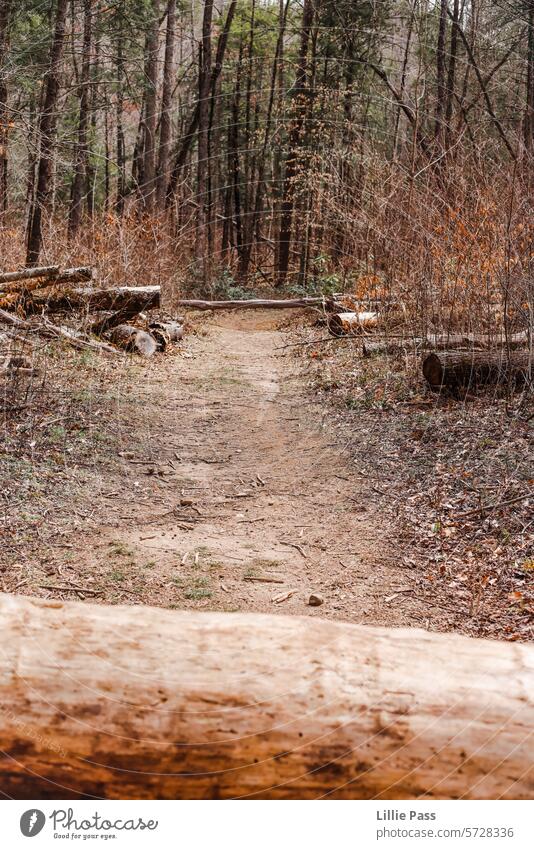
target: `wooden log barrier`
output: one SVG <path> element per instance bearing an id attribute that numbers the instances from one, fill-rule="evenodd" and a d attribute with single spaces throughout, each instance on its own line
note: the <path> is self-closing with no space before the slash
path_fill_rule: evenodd
<path id="1" fill-rule="evenodd" d="M 534 723 L 534 649 L 517 643 L 500 643 L 410 629 L 373 628 L 304 617 L 218 613 L 175 612 L 147 607 L 114 607 L 0 595 L 0 619 L 3 636 L 0 658 L 0 785 L 4 793 L 15 798 L 212 798 L 235 797 L 290 798 L 534 798 L 530 736 Z"/>

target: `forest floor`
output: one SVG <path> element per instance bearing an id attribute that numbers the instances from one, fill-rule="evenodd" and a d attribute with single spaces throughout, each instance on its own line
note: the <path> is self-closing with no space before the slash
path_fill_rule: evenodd
<path id="1" fill-rule="evenodd" d="M 3 538 L 0 560 L 3 591 L 52 597 L 211 610 L 280 612 L 394 626 L 413 626 L 513 639 L 528 639 L 532 623 L 528 503 L 518 506 L 523 532 L 521 538 L 491 524 L 485 511 L 478 518 L 477 535 L 471 526 L 460 551 L 457 527 L 447 528 L 442 501 L 458 513 L 458 502 L 448 500 L 447 480 L 463 481 L 480 493 L 466 462 L 464 479 L 457 471 L 458 434 L 436 453 L 435 436 L 447 417 L 467 428 L 465 409 L 424 397 L 419 386 L 405 404 L 390 373 L 387 386 L 395 386 L 397 405 L 388 412 L 386 392 L 364 386 L 347 380 L 346 348 L 287 347 L 293 340 L 310 341 L 309 321 L 295 329 L 295 315 L 254 311 L 195 318 L 183 344 L 148 361 L 44 352 L 31 388 L 24 388 L 27 412 L 8 420 L 2 464 Z M 520 424 L 506 436 L 509 464 L 523 487 L 529 487 L 527 430 Z M 479 431 L 467 431 L 470 441 L 488 440 L 478 410 Z M 3 395 L 21 400 L 22 389 L 9 388 Z M 323 599 L 319 607 L 308 604 L 312 593 Z M 421 422 L 433 405 L 433 420 Z"/>

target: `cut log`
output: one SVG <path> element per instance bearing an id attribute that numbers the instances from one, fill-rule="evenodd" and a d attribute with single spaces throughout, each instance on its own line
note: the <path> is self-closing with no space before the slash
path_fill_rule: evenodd
<path id="1" fill-rule="evenodd" d="M 113 329 L 110 335 L 110 340 L 116 345 L 129 352 L 137 353 L 143 356 L 148 357 L 152 356 L 157 350 L 157 344 L 155 338 L 150 334 L 134 326 L 128 325 L 119 325 Z"/>
<path id="2" fill-rule="evenodd" d="M 0 595 L 0 619 L 4 647 L 0 657 L 0 703 L 2 707 L 0 778 L 4 794 L 21 799 L 88 797 L 124 799 L 157 798 L 161 799 L 246 797 L 269 798 L 316 798 L 325 794 L 340 798 L 534 798 L 528 733 L 534 724 L 534 648 L 522 645 L 478 640 L 451 634 L 432 634 L 422 630 L 374 628 L 308 618 L 246 614 L 175 612 L 147 607 L 111 607 Z"/>
<path id="3" fill-rule="evenodd" d="M 358 334 L 364 329 L 376 328 L 378 323 L 379 315 L 377 312 L 346 312 L 334 314 L 328 319 L 328 327 L 331 334 L 335 336 Z"/>
<path id="4" fill-rule="evenodd" d="M 135 315 L 143 310 L 158 307 L 160 299 L 160 286 L 137 287 L 131 286 L 125 286 L 106 289 L 97 289 L 86 287 L 60 291 L 52 289 L 33 292 L 31 302 L 27 305 L 29 309 L 46 309 L 50 312 L 67 311 L 75 309 L 86 309 L 90 311 L 131 309 L 131 315 Z"/>
<path id="5" fill-rule="evenodd" d="M 164 351 L 169 343 L 180 341 L 183 337 L 183 326 L 175 322 L 152 322 L 149 326 L 149 331 L 154 337 L 157 343 L 158 350 Z"/>
<path id="6" fill-rule="evenodd" d="M 528 376 L 532 367 L 532 360 L 528 351 L 512 351 L 508 357 L 506 352 L 445 351 L 430 353 L 423 361 L 422 366 L 423 374 L 432 389 L 438 390 L 442 387 L 451 388 L 489 384 L 508 383 L 519 384 L 524 383 Z"/>
<path id="7" fill-rule="evenodd" d="M 170 342 L 180 341 L 183 337 L 183 326 L 177 322 L 171 322 L 152 322 L 149 326 L 149 330 L 152 332 L 156 330 L 161 330 L 165 332 Z"/>
<path id="8" fill-rule="evenodd" d="M 13 314 L 0 309 L 0 322 L 14 328 L 20 333 L 35 334 L 44 338 L 51 339 L 57 339 L 67 342 L 70 346 L 80 350 L 92 350 L 101 351 L 118 355 L 119 352 L 106 343 L 89 340 L 77 336 L 67 329 L 54 325 L 44 318 L 37 324 L 26 321 Z"/>

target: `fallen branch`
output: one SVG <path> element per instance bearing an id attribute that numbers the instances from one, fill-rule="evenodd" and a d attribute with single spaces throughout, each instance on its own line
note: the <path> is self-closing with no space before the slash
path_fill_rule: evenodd
<path id="1" fill-rule="evenodd" d="M 84 339 L 76 336 L 66 329 L 56 326 L 51 323 L 45 318 L 38 324 L 32 323 L 4 310 L 0 309 L 0 321 L 28 334 L 34 333 L 42 337 L 50 339 L 59 339 L 66 342 L 71 346 L 80 350 L 97 350 L 118 355 L 119 353 L 116 349 L 105 343 Z"/>
<path id="2" fill-rule="evenodd" d="M 487 512 L 497 511 L 505 507 L 521 502 L 534 496 L 534 493 L 525 493 L 521 495 L 511 499 L 488 505 L 473 509 L 456 515 L 451 517 L 452 521 L 455 521 L 467 518 Z"/>
<path id="3" fill-rule="evenodd" d="M 311 618 L 234 613 L 177 612 L 141 606 L 127 607 L 44 600 L 1 594 L 0 623 L 6 649 L 0 654 L 0 747 L 7 755 L 0 760 L 2 792 L 17 799 L 40 799 L 61 786 L 63 796 L 176 799 L 249 797 L 301 799 L 329 795 L 339 798 L 532 798 L 531 755 L 525 740 L 534 723 L 534 703 L 525 695 L 534 690 L 534 648 L 527 646 L 410 629 L 374 628 Z"/>

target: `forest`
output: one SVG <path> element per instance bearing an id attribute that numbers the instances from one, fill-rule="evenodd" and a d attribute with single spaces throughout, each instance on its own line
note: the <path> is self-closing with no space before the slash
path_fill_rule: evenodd
<path id="1" fill-rule="evenodd" d="M 534 799 L 528 741 L 533 725 L 534 637 L 534 0 L 0 0 L 0 617 L 7 647 L 0 655 L 0 791 L 13 799 L 489 799 Z"/>

